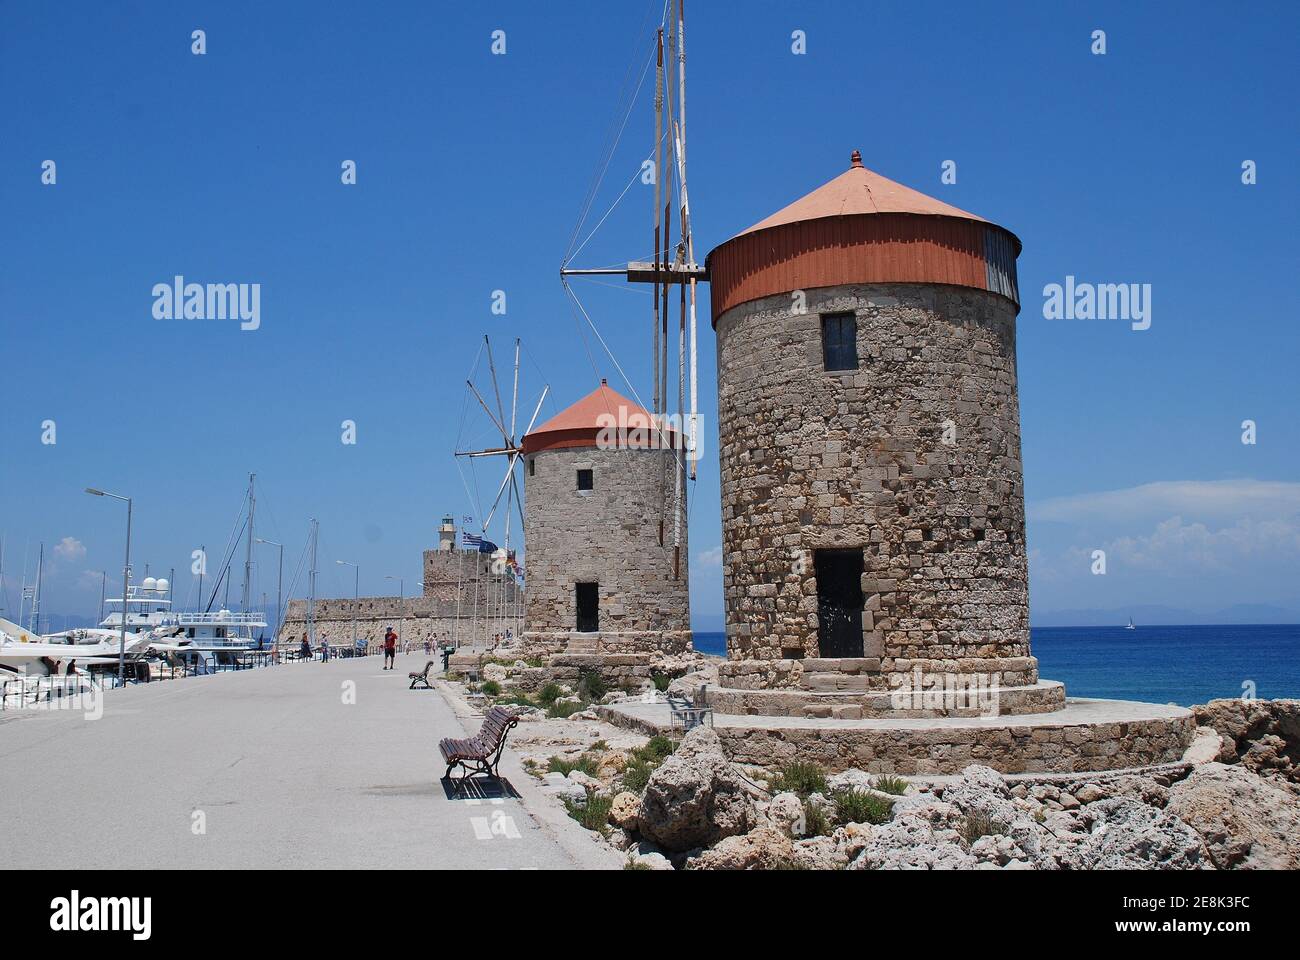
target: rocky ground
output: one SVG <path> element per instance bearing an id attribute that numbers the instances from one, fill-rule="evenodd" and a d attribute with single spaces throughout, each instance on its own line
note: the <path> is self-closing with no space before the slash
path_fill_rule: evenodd
<path id="1" fill-rule="evenodd" d="M 832 776 L 807 763 L 778 770 L 743 769 L 728 761 L 712 728 L 696 728 L 677 745 L 662 737 L 649 738 L 599 721 L 592 704 L 645 695 L 646 691 L 609 691 L 587 681 L 525 695 L 510 691 L 511 664 L 500 664 L 481 685 L 469 685 L 468 696 L 516 705 L 522 720 L 511 741 L 528 768 L 579 822 L 625 854 L 629 869 L 1300 869 L 1300 701 L 1219 700 L 1194 708 L 1201 730 L 1182 762 L 1143 770 L 1093 774 L 1004 776 L 986 767 L 970 766 L 958 777 L 909 782 L 852 770 Z"/>

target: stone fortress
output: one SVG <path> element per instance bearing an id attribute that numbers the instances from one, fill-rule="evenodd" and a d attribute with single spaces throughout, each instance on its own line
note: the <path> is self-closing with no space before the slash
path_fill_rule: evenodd
<path id="1" fill-rule="evenodd" d="M 389 625 L 398 632 L 404 644 L 420 647 L 427 640 L 471 644 L 476 636 L 479 644 L 499 633 L 518 632 L 523 596 L 511 575 L 495 569 L 492 555 L 457 546 L 457 527 L 452 517 L 444 517 L 440 526 L 438 548 L 423 551 L 423 593 L 410 597 L 375 597 L 316 599 L 314 607 L 314 644 L 324 640 L 336 649 L 352 645 L 355 615 L 356 637 L 369 643 L 371 650 L 380 645 Z M 296 647 L 307 632 L 307 600 L 289 600 L 279 644 Z"/>

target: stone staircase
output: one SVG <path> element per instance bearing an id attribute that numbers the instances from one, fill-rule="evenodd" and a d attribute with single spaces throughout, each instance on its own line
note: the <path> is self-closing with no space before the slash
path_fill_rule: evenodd
<path id="1" fill-rule="evenodd" d="M 598 635 L 570 636 L 566 643 L 565 655 L 597 655 L 600 651 L 600 643 Z"/>

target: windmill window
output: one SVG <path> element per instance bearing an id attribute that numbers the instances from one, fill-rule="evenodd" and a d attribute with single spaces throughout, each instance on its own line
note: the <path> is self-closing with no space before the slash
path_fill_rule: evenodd
<path id="1" fill-rule="evenodd" d="M 528 464 L 529 476 L 535 476 L 535 459 L 530 457 Z"/>
<path id="2" fill-rule="evenodd" d="M 821 316 L 824 369 L 828 371 L 856 370 L 859 366 L 856 342 L 856 317 L 853 312 L 825 314 Z"/>
<path id="3" fill-rule="evenodd" d="M 590 491 L 594 489 L 594 473 L 592 469 L 577 469 L 577 489 L 580 491 Z"/>

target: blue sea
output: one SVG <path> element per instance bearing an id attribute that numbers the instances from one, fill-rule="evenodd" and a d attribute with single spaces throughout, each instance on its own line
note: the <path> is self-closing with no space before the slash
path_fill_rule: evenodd
<path id="1" fill-rule="evenodd" d="M 1241 697 L 1246 691 L 1261 699 L 1300 698 L 1300 625 L 1143 626 L 1131 631 L 1121 627 L 1058 627 L 1031 628 L 1032 652 L 1039 660 L 1041 677 L 1064 682 L 1069 696 L 1133 700 L 1191 705 L 1217 698 Z M 725 633 L 699 632 L 694 634 L 696 650 L 725 656 Z"/>

